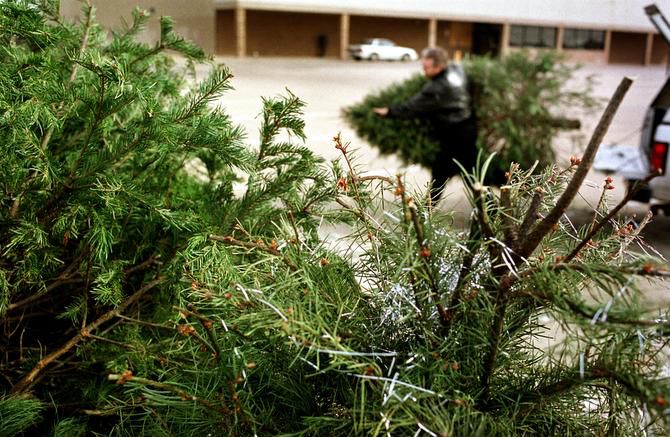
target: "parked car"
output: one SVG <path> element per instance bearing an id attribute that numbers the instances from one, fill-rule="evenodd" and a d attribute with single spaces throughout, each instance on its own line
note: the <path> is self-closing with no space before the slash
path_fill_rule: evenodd
<path id="1" fill-rule="evenodd" d="M 417 52 L 412 48 L 397 46 L 392 40 L 381 38 L 372 38 L 364 40 L 361 44 L 349 45 L 348 50 L 350 56 L 357 60 L 365 59 L 373 61 L 380 60 L 398 60 L 403 61 L 418 60 Z"/>
<path id="2" fill-rule="evenodd" d="M 594 168 L 598 170 L 619 175 L 625 179 L 629 190 L 649 175 L 659 173 L 647 185 L 636 191 L 633 200 L 649 204 L 652 213 L 670 215 L 670 157 L 668 151 L 670 143 L 670 78 L 668 78 L 650 105 L 643 121 L 641 133 L 639 148 L 617 145 L 605 148 L 599 152 L 594 163 Z M 650 5 L 644 8 L 647 15 L 667 44 L 670 45 L 670 25 L 656 5 Z"/>

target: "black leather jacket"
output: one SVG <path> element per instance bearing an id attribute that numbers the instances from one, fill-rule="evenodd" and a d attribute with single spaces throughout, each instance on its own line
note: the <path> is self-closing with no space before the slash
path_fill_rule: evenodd
<path id="1" fill-rule="evenodd" d="M 461 65 L 450 63 L 442 72 L 435 76 L 425 85 L 421 91 L 404 103 L 390 106 L 388 116 L 396 118 L 422 118 L 427 119 L 439 130 L 440 126 L 457 123 L 469 118 L 471 114 L 467 80 Z"/>

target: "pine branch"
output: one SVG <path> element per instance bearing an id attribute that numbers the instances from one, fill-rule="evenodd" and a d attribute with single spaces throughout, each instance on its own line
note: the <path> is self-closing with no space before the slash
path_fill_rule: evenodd
<path id="1" fill-rule="evenodd" d="M 626 251 L 631 243 L 636 240 L 642 231 L 650 221 L 653 217 L 653 213 L 649 210 L 643 219 L 635 229 L 624 237 L 624 241 L 620 247 L 617 252 L 614 252 L 609 255 L 608 260 L 612 260 L 621 255 Z"/>
<path id="2" fill-rule="evenodd" d="M 207 237 L 211 241 L 220 242 L 227 245 L 240 247 L 253 250 L 257 250 L 268 253 L 272 255 L 280 257 L 286 266 L 293 271 L 297 270 L 296 265 L 286 256 L 279 251 L 275 245 L 268 245 L 261 241 L 255 243 L 238 240 L 230 236 L 220 236 L 211 234 Z"/>
<path id="3" fill-rule="evenodd" d="M 220 361 L 221 352 L 217 341 L 213 333 L 214 324 L 211 320 L 204 316 L 198 313 L 193 304 L 189 303 L 188 306 L 189 310 L 173 306 L 173 308 L 180 312 L 184 316 L 190 316 L 196 318 L 200 323 L 207 334 L 209 341 L 209 347 L 212 351 L 214 356 L 215 361 Z"/>
<path id="4" fill-rule="evenodd" d="M 221 236 L 210 234 L 208 237 L 209 240 L 223 243 L 227 245 L 241 247 L 249 249 L 262 251 L 271 254 L 275 256 L 282 256 L 282 253 L 275 247 L 269 246 L 262 241 L 256 242 L 252 242 L 242 241 L 234 238 L 230 236 Z"/>
<path id="5" fill-rule="evenodd" d="M 477 218 L 482 234 L 483 238 L 490 240 L 495 238 L 495 233 L 492 228 L 487 211 L 484 196 L 484 187 L 479 184 L 475 184 L 472 188 L 472 190 Z"/>
<path id="6" fill-rule="evenodd" d="M 527 416 L 531 412 L 558 397 L 581 387 L 594 384 L 594 382 L 607 377 L 597 372 L 586 372 L 582 375 L 578 375 L 561 380 L 547 385 L 534 388 L 533 390 L 524 394 L 517 402 L 520 406 L 518 414 L 523 417 Z M 480 407 L 485 411 L 494 411 L 506 407 L 506 403 L 492 401 L 486 404 L 481 404 Z"/>
<path id="7" fill-rule="evenodd" d="M 480 385 L 482 388 L 482 393 L 481 397 L 484 403 L 490 402 L 490 380 L 495 369 L 500 347 L 500 342 L 502 337 L 504 321 L 509 299 L 507 295 L 513 284 L 515 279 L 508 273 L 501 278 L 497 293 L 494 309 L 494 319 L 491 325 L 489 337 L 489 348 L 485 356 L 484 361 L 483 371 L 480 378 Z"/>
<path id="8" fill-rule="evenodd" d="M 538 217 L 538 212 L 542 202 L 545 192 L 541 187 L 537 187 L 534 192 L 531 202 L 526 212 L 526 214 L 519 229 L 523 232 L 524 237 L 534 224 L 535 224 Z"/>
<path id="9" fill-rule="evenodd" d="M 335 148 L 341 151 L 349 170 L 349 175 L 353 183 L 352 184 L 354 191 L 356 204 L 360 212 L 359 215 L 363 221 L 368 231 L 372 228 L 368 219 L 368 217 L 363 208 L 362 203 L 362 198 L 358 186 L 355 182 L 357 175 L 353 167 L 348 151 L 349 143 L 343 144 L 340 132 L 333 139 L 335 143 Z"/>
<path id="10" fill-rule="evenodd" d="M 552 399 L 583 386 L 588 385 L 598 385 L 593 383 L 599 380 L 603 380 L 613 381 L 619 384 L 630 395 L 638 399 L 644 403 L 655 404 L 642 389 L 616 371 L 607 368 L 601 365 L 597 365 L 590 369 L 582 372 L 574 372 L 573 376 L 569 376 L 559 381 L 543 386 L 536 388 L 533 392 L 526 395 L 519 402 L 526 405 L 520 410 L 520 414 L 525 415 L 545 401 Z"/>
<path id="11" fill-rule="evenodd" d="M 403 216 L 404 232 L 408 235 L 411 217 L 407 206 L 408 200 L 405 187 L 403 181 L 403 175 L 399 172 L 396 176 L 396 185 L 395 194 L 400 196 L 400 198 L 403 210 Z M 416 278 L 413 270 L 410 269 L 409 274 L 409 280 L 414 296 L 415 303 L 422 313 L 423 305 L 419 298 L 419 294 L 416 287 Z"/>
<path id="12" fill-rule="evenodd" d="M 593 321 L 597 313 L 603 309 L 592 308 L 586 305 L 581 304 L 571 299 L 562 297 L 558 298 L 554 296 L 538 291 L 520 291 L 517 296 L 524 296 L 543 301 L 546 303 L 552 303 L 561 308 L 568 309 L 574 314 L 589 320 Z M 670 322 L 664 321 L 638 319 L 622 318 L 608 312 L 605 319 L 599 319 L 599 323 L 606 323 L 610 324 L 649 328 L 653 327 L 662 328 L 670 328 Z"/>
<path id="13" fill-rule="evenodd" d="M 81 263 L 88 254 L 90 250 L 90 248 L 87 244 L 84 249 L 77 255 L 67 268 L 60 273 L 46 288 L 45 293 L 36 293 L 20 301 L 8 305 L 7 311 L 18 309 L 43 298 L 51 291 L 61 286 L 70 283 L 82 281 L 82 279 L 74 279 L 73 276 L 74 276 L 73 272 L 79 267 Z"/>
<path id="14" fill-rule="evenodd" d="M 373 219 L 370 215 L 365 212 L 362 208 L 357 208 L 349 204 L 340 197 L 337 197 L 333 200 L 341 206 L 346 210 L 357 216 L 361 220 L 368 224 L 368 229 L 372 225 Z M 379 232 L 383 230 L 379 224 L 374 223 L 374 229 Z"/>
<path id="15" fill-rule="evenodd" d="M 45 291 L 42 293 L 36 293 L 21 300 L 17 302 L 7 305 L 7 312 L 14 311 L 47 297 L 49 292 L 63 285 L 73 284 L 78 283 L 84 282 L 84 279 L 80 278 L 64 278 L 56 280 L 47 286 Z"/>
<path id="16" fill-rule="evenodd" d="M 227 424 L 230 428 L 229 418 L 228 417 L 231 413 L 230 409 L 224 404 L 216 405 L 210 401 L 191 394 L 184 390 L 173 385 L 144 378 L 125 374 L 108 374 L 108 380 L 117 382 L 117 384 L 124 384 L 129 381 L 161 390 L 168 391 L 177 395 L 184 401 L 193 401 L 219 414 L 225 415 Z"/>
<path id="17" fill-rule="evenodd" d="M 117 314 L 116 317 L 129 322 L 143 326 L 152 328 L 163 329 L 173 331 L 175 330 L 175 327 L 156 323 L 149 322 L 129 317 L 122 314 Z"/>
<path id="18" fill-rule="evenodd" d="M 82 341 L 87 338 L 90 333 L 98 328 L 103 324 L 122 313 L 141 298 L 147 292 L 163 282 L 163 276 L 158 278 L 146 284 L 122 302 L 119 306 L 103 315 L 83 328 L 80 332 L 58 349 L 39 361 L 36 366 L 15 385 L 11 388 L 11 393 L 22 393 L 30 390 L 36 379 L 43 373 L 50 363 L 57 359 L 71 350 Z"/>
<path id="19" fill-rule="evenodd" d="M 88 42 L 92 25 L 93 8 L 89 0 L 86 0 L 87 9 L 86 20 L 84 26 L 84 33 L 81 40 L 77 57 L 73 63 L 72 69 L 66 85 L 69 88 L 76 78 L 78 66 L 77 59 L 81 58 L 88 45 Z M 40 148 L 42 152 L 46 151 L 56 126 L 52 124 L 47 130 L 40 143 Z M 10 218 L 14 219 L 18 217 L 22 195 L 20 193 L 14 200 L 10 212 Z M 32 182 L 36 175 L 36 171 L 32 171 L 26 182 L 26 186 Z M 56 113 L 58 113 L 63 109 L 65 102 L 61 101 L 56 109 Z"/>
<path id="20" fill-rule="evenodd" d="M 157 54 L 166 49 L 165 44 L 160 40 L 154 47 L 154 48 L 144 53 L 136 58 L 128 64 L 128 69 L 132 69 L 136 64 Z"/>
<path id="21" fill-rule="evenodd" d="M 86 0 L 86 20 L 84 26 L 84 31 L 77 56 L 74 60 L 71 72 L 67 82 L 68 87 L 73 83 L 76 78 L 78 67 L 79 65 L 77 61 L 81 58 L 88 45 L 88 42 L 92 25 L 93 8 L 90 0 Z M 55 127 L 53 124 L 47 131 L 41 142 L 40 147 L 43 151 L 45 151 L 53 134 Z M 64 102 L 61 102 L 58 107 L 57 112 L 60 112 L 64 106 Z"/>
<path id="22" fill-rule="evenodd" d="M 302 242 L 301 242 L 299 230 L 296 222 L 294 214 L 290 210 L 286 213 L 294 233 L 294 236 L 297 250 L 300 252 L 300 249 Z"/>
<path id="23" fill-rule="evenodd" d="M 421 259 L 424 270 L 429 279 L 429 283 L 431 290 L 431 294 L 437 310 L 440 317 L 440 321 L 444 326 L 448 325 L 450 317 L 440 300 L 439 281 L 433 268 L 432 263 L 432 254 L 431 249 L 425 237 L 422 225 L 417 214 L 416 206 L 411 199 L 408 199 L 408 203 L 407 207 L 409 211 L 417 240 L 418 246 L 420 249 L 419 255 Z"/>
<path id="24" fill-rule="evenodd" d="M 558 221 L 577 194 L 587 174 L 591 167 L 597 151 L 626 93 L 632 84 L 632 79 L 625 77 L 620 83 L 607 106 L 598 124 L 595 129 L 580 163 L 566 188 L 554 206 L 541 222 L 537 223 L 520 244 L 519 255 L 526 258 L 531 254 Z"/>
<path id="25" fill-rule="evenodd" d="M 205 103 L 215 97 L 230 80 L 234 76 L 229 71 L 225 70 L 216 73 L 216 75 L 200 87 L 200 93 L 189 105 L 186 111 L 175 119 L 174 123 L 179 123 L 193 116 L 198 108 L 199 108 Z"/>
<path id="26" fill-rule="evenodd" d="M 281 125 L 287 121 L 286 118 L 290 113 L 299 113 L 300 109 L 303 105 L 303 101 L 289 92 L 289 98 L 281 104 L 281 110 L 277 113 L 273 113 L 272 100 L 266 100 L 264 110 L 264 120 L 261 133 L 260 146 L 258 160 L 262 161 L 265 156 L 267 147 L 271 144 L 273 138 L 281 127 L 291 127 Z M 293 129 L 299 137 L 304 138 L 304 133 L 300 130 Z"/>
<path id="27" fill-rule="evenodd" d="M 628 191 L 622 200 L 603 218 L 594 226 L 592 226 L 590 231 L 574 249 L 572 252 L 565 257 L 564 262 L 567 263 L 571 262 L 574 258 L 578 256 L 583 248 L 588 245 L 592 239 L 610 220 L 616 216 L 619 212 L 635 195 L 641 188 L 659 174 L 653 174 L 647 176 L 644 180 L 635 184 L 635 186 L 628 190 Z"/>
<path id="28" fill-rule="evenodd" d="M 520 243 L 516 256 L 520 258 L 527 258 L 535 249 L 564 213 L 576 195 L 592 164 L 599 146 L 625 94 L 632 84 L 632 79 L 624 78 L 613 95 L 596 128 L 578 167 L 575 173 L 554 207 L 541 222 L 537 223 Z M 489 402 L 490 396 L 490 379 L 495 369 L 506 311 L 509 300 L 508 293 L 517 280 L 511 273 L 500 274 L 502 270 L 494 268 L 494 274 L 501 279 L 497 292 L 494 317 L 489 338 L 489 349 L 484 360 L 484 368 L 480 380 L 483 402 Z M 485 237 L 492 232 L 490 228 L 483 227 L 482 231 Z M 479 212 L 481 221 L 484 225 L 488 224 L 485 215 Z M 474 198 L 482 204 L 481 195 Z"/>
<path id="29" fill-rule="evenodd" d="M 138 350 L 135 346 L 114 340 L 99 336 L 94 335 L 89 333 L 86 337 L 87 340 L 94 340 L 111 344 L 127 349 L 132 350 Z"/>
<path id="30" fill-rule="evenodd" d="M 489 252 L 491 259 L 493 277 L 500 278 L 500 283 L 498 287 L 494 309 L 494 318 L 491 327 L 489 337 L 489 348 L 484 360 L 484 369 L 481 376 L 480 383 L 483 390 L 482 395 L 486 402 L 490 395 L 490 379 L 495 368 L 497 358 L 500 344 L 506 311 L 509 302 L 507 294 L 514 282 L 513 278 L 505 264 L 497 263 L 501 258 L 501 248 L 496 244 L 490 242 L 488 246 Z M 482 235 L 486 240 L 493 240 L 495 237 L 494 231 L 492 230 L 486 210 L 482 187 L 478 184 L 472 188 L 478 220 L 478 224 L 481 229 Z"/>
<path id="31" fill-rule="evenodd" d="M 352 178 L 353 182 L 358 182 L 358 183 L 366 181 L 370 181 L 377 180 L 388 183 L 390 185 L 395 187 L 396 183 L 392 178 L 386 176 L 378 175 L 364 175 L 362 176 L 358 175 L 354 175 Z"/>
<path id="32" fill-rule="evenodd" d="M 103 113 L 103 106 L 105 97 L 106 79 L 103 74 L 98 74 L 100 85 L 98 100 L 94 114 L 94 118 L 92 122 L 75 160 L 70 169 L 65 179 L 46 202 L 38 213 L 39 220 L 40 224 L 47 224 L 53 216 L 58 213 L 58 208 L 54 208 L 63 198 L 66 194 L 74 189 L 73 184 L 76 178 L 76 174 L 82 162 L 87 151 L 91 145 L 90 143 L 94 133 L 98 128 L 104 118 Z"/>
<path id="33" fill-rule="evenodd" d="M 85 282 L 84 278 L 74 278 L 72 273 L 80 264 L 90 251 L 87 247 L 57 278 L 47 286 L 43 293 L 36 293 L 23 299 L 23 300 L 8 305 L 7 311 L 14 311 L 44 298 L 47 297 L 48 293 L 63 285 Z M 152 256 L 146 260 L 124 271 L 124 277 L 127 278 L 135 272 L 144 270 L 153 265 L 158 263 L 157 258 Z"/>
<path id="34" fill-rule="evenodd" d="M 90 143 L 93 135 L 104 118 L 103 111 L 106 89 L 106 78 L 104 74 L 98 74 L 100 85 L 98 101 L 94 114 L 94 118 L 86 138 L 82 144 L 78 155 L 70 170 L 65 182 L 63 184 L 63 188 L 70 189 L 76 173 L 80 166 L 86 152 L 90 146 Z"/>
<path id="35" fill-rule="evenodd" d="M 143 271 L 147 269 L 152 266 L 161 263 L 157 260 L 160 258 L 160 255 L 156 256 L 151 255 L 145 260 L 138 264 L 129 268 L 124 271 L 124 276 L 127 277 L 137 272 Z"/>
<path id="36" fill-rule="evenodd" d="M 559 271 L 564 270 L 577 271 L 586 274 L 598 274 L 611 272 L 614 268 L 620 274 L 633 275 L 645 277 L 653 277 L 670 278 L 670 271 L 662 269 L 657 269 L 649 265 L 640 268 L 636 268 L 632 266 L 623 266 L 613 267 L 606 265 L 587 266 L 583 264 L 568 263 L 564 262 L 561 262 L 547 266 L 540 266 L 524 270 L 518 274 L 520 280 L 526 279 L 536 273 L 540 273 L 544 271 Z"/>
<path id="37" fill-rule="evenodd" d="M 500 187 L 500 198 L 503 229 L 503 232 L 505 236 L 505 242 L 508 246 L 513 247 L 518 237 L 518 229 L 517 229 L 513 219 L 513 211 L 511 199 L 511 192 L 510 187 L 506 186 Z"/>
<path id="38" fill-rule="evenodd" d="M 455 316 L 455 312 L 461 302 L 464 290 L 465 279 L 472 266 L 474 259 L 476 253 L 481 244 L 481 230 L 474 217 L 472 217 L 468 239 L 466 245 L 466 252 L 464 256 L 456 285 L 452 293 L 448 308 L 449 323 L 446 327 L 445 335 L 448 335 Z"/>

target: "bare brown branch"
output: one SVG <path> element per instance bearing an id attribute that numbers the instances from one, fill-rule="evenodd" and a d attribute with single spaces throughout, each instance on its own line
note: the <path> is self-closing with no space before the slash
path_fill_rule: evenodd
<path id="1" fill-rule="evenodd" d="M 158 285 L 164 280 L 163 276 L 158 278 L 146 284 L 122 302 L 119 306 L 103 315 L 83 328 L 79 333 L 72 338 L 57 350 L 40 360 L 35 367 L 18 382 L 11 390 L 12 393 L 21 393 L 30 390 L 35 381 L 47 367 L 51 363 L 74 348 L 92 332 L 111 319 L 122 313 L 141 298 L 144 294 Z"/>
<path id="2" fill-rule="evenodd" d="M 520 246 L 519 255 L 526 258 L 531 254 L 562 216 L 576 195 L 593 163 L 597 151 L 626 93 L 632 84 L 632 79 L 624 77 L 610 100 L 594 131 L 579 165 L 565 190 L 558 200 L 556 204 L 543 220 L 534 226 Z"/>

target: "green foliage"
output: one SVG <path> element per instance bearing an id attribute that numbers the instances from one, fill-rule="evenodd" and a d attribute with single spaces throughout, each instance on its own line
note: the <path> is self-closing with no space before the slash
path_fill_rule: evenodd
<path id="1" fill-rule="evenodd" d="M 470 235 L 452 227 L 450 216 L 428 211 L 403 194 L 398 202 L 370 202 L 370 196 L 381 195 L 378 179 L 359 182 L 350 174 L 348 190 L 339 195 L 346 212 L 358 218 L 350 236 L 351 249 L 334 253 L 304 241 L 277 240 L 279 251 L 269 251 L 266 244 L 239 245 L 237 240 L 193 238 L 182 254 L 186 268 L 181 289 L 164 330 L 154 326 L 139 326 L 160 348 L 152 364 L 141 358 L 147 351 L 122 351 L 110 367 L 116 381 L 131 362 L 134 376 L 124 383 L 125 392 L 106 408 L 136 413 L 122 424 L 131 435 L 146 427 L 165 427 L 173 433 L 205 433 L 221 427 L 245 434 L 332 435 L 403 435 L 425 430 L 440 435 L 606 434 L 611 428 L 626 435 L 638 435 L 643 428 L 662 435 L 667 428 L 665 408 L 670 389 L 663 375 L 666 315 L 650 314 L 639 305 L 634 276 L 662 274 L 648 257 L 625 250 L 636 237 L 623 222 L 599 230 L 575 262 L 559 260 L 572 252 L 592 225 L 577 229 L 564 217 L 531 255 L 522 255 L 526 237 L 522 223 L 537 204 L 536 217 L 549 216 L 573 171 L 552 168 L 537 176 L 514 167 L 508 188 L 509 202 L 473 180 L 472 201 L 477 208 Z M 561 328 L 566 337 L 549 348 L 540 345 L 549 332 L 548 323 Z M 402 186 L 383 181 L 388 191 L 403 193 Z M 146 415 L 137 416 L 138 396 Z M 530 199 L 542 192 L 539 204 Z M 492 365 L 486 359 L 495 351 Z M 236 249 L 228 251 L 226 241 Z"/>
<path id="2" fill-rule="evenodd" d="M 135 40 L 150 17 L 140 9 L 133 13 L 133 22 L 107 36 L 94 22 L 92 9 L 85 7 L 80 24 L 62 23 L 55 2 L 20 1 L 0 3 L 0 85 L 0 163 L 6 170 L 0 176 L 0 317 L 7 328 L 0 336 L 4 352 L 0 367 L 4 376 L 0 393 L 32 391 L 64 415 L 53 432 L 47 416 L 37 421 L 38 410 L 30 417 L 32 432 L 70 435 L 83 427 L 106 432 L 135 428 L 135 413 L 126 418 L 121 409 L 118 423 L 80 420 L 87 416 L 107 416 L 98 410 L 120 391 L 105 381 L 101 369 L 127 368 L 129 356 L 118 352 L 119 345 L 127 344 L 134 362 L 146 369 L 155 369 L 150 357 L 167 347 L 163 338 L 147 345 L 147 334 L 121 322 L 117 315 L 131 308 L 144 314 L 155 314 L 159 322 L 171 317 L 171 305 L 181 302 L 185 249 L 211 233 L 225 235 L 241 231 L 268 242 L 299 229 L 303 238 L 316 241 L 320 209 L 336 193 L 331 171 L 303 144 L 302 101 L 291 94 L 264 99 L 261 150 L 253 151 L 243 143 L 244 134 L 215 103 L 231 87 L 229 70 L 221 65 L 208 64 L 209 76 L 201 81 L 189 76 L 196 64 L 207 61 L 201 49 L 174 33 L 170 18 L 161 18 L 161 38 L 153 47 Z M 76 363 L 60 374 L 56 369 L 65 364 L 56 358 L 63 354 Z M 69 418 L 59 405 L 77 403 L 76 414 Z M 35 378 L 30 369 L 46 370 L 46 375 Z M 174 52 L 183 56 L 183 63 L 175 63 Z M 106 330 L 98 337 L 97 327 L 106 323 Z M 192 406 L 183 413 L 190 417 Z"/>
<path id="3" fill-rule="evenodd" d="M 362 102 L 344 109 L 343 113 L 346 119 L 355 130 L 358 135 L 380 150 L 384 154 L 398 153 L 401 158 L 407 162 L 420 164 L 430 168 L 439 149 L 438 145 L 431 137 L 431 126 L 427 122 L 417 119 L 400 119 L 382 118 L 372 112 L 372 108 L 379 107 L 384 107 L 404 102 L 421 90 L 427 81 L 421 74 L 416 74 L 402 82 L 393 84 L 384 89 L 366 96 Z"/>
<path id="4" fill-rule="evenodd" d="M 54 431 L 54 437 L 81 437 L 86 435 L 87 430 L 87 426 L 86 422 L 73 418 L 69 418 L 61 421 L 55 426 Z"/>
<path id="5" fill-rule="evenodd" d="M 44 404 L 37 399 L 32 398 L 25 396 L 0 396 L 0 436 L 7 437 L 16 435 L 31 428 L 38 419 L 44 408 Z"/>
<path id="6" fill-rule="evenodd" d="M 499 181 L 512 162 L 520 163 L 523 168 L 531 168 L 537 160 L 542 168 L 555 162 L 553 142 L 561 129 L 571 128 L 578 117 L 585 112 L 596 108 L 597 102 L 591 97 L 592 79 L 588 78 L 578 89 L 574 83 L 567 84 L 573 77 L 577 67 L 565 64 L 557 53 L 545 51 L 532 54 L 521 51 L 497 58 L 471 56 L 462 62 L 470 83 L 473 97 L 473 105 L 479 121 L 478 145 L 484 151 L 497 153 L 498 158 L 491 170 L 494 180 Z M 397 153 L 405 161 L 431 167 L 439 147 L 430 137 L 431 126 L 426 121 L 414 120 L 382 119 L 371 112 L 372 108 L 392 105 L 406 100 L 421 89 L 426 79 L 417 74 L 402 82 L 394 84 L 378 92 L 368 95 L 363 101 L 344 110 L 344 116 L 360 136 L 384 153 Z"/>
<path id="7" fill-rule="evenodd" d="M 227 69 L 213 65 L 211 75 L 197 84 L 164 50 L 181 50 L 190 71 L 202 53 L 173 33 L 165 19 L 160 43 L 152 47 L 134 40 L 147 16 L 136 11 L 133 22 L 108 39 L 87 14 L 79 26 L 62 23 L 32 2 L 3 2 L 0 26 L 0 83 L 0 120 L 0 163 L 8 170 L 0 174 L 0 344 L 0 431 L 12 435 L 415 435 L 503 435 L 666 434 L 670 387 L 663 373 L 667 311 L 648 313 L 638 303 L 634 278 L 667 275 L 654 260 L 626 249 L 638 236 L 632 228 L 600 218 L 578 229 L 557 211 L 569 181 L 588 170 L 548 168 L 536 175 L 512 165 L 507 185 L 498 192 L 482 185 L 490 157 L 470 180 L 473 215 L 469 233 L 455 227 L 449 214 L 425 208 L 422 193 L 409 193 L 402 180 L 357 174 L 347 145 L 334 139 L 345 161 L 328 167 L 303 144 L 303 102 L 293 94 L 263 99 L 258 150 L 243 145 L 243 134 L 215 103 L 231 83 Z M 539 343 L 550 323 L 561 328 L 566 338 L 549 349 Z M 336 247 L 321 237 L 332 228 L 344 237 Z"/>

